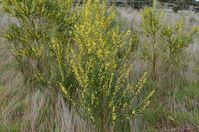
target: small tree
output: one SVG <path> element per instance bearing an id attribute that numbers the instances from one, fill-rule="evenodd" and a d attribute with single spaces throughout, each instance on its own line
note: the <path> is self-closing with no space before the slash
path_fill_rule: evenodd
<path id="1" fill-rule="evenodd" d="M 143 52 L 143 57 L 145 60 L 149 60 L 149 61 L 151 64 L 152 75 L 152 79 L 155 80 L 156 78 L 156 65 L 158 57 L 160 53 L 159 46 L 159 41 L 158 43 L 159 38 L 158 36 L 162 25 L 161 24 L 162 18 L 161 20 L 162 14 L 162 12 L 157 12 L 156 13 L 155 8 L 149 8 L 147 7 L 143 9 L 142 14 L 142 25 L 144 33 L 144 34 L 147 38 L 147 42 L 143 43 L 142 48 Z"/>
<path id="2" fill-rule="evenodd" d="M 72 53 L 71 63 L 73 71 L 78 82 L 81 88 L 80 94 L 81 98 L 81 102 L 79 103 L 82 116 L 90 123 L 94 125 L 97 131 L 101 132 L 110 131 L 110 127 L 113 126 L 115 131 L 120 131 L 129 130 L 129 120 L 141 111 L 146 108 L 150 101 L 149 100 L 152 95 L 153 95 L 154 91 L 147 96 L 143 102 L 136 106 L 134 105 L 137 95 L 139 95 L 143 86 L 146 81 L 146 74 L 142 77 L 138 84 L 134 85 L 131 81 L 128 81 L 128 77 L 132 69 L 132 65 L 127 63 L 130 57 L 133 53 L 131 52 L 131 48 L 133 48 L 136 43 L 130 43 L 135 41 L 136 37 L 133 37 L 130 42 L 126 41 L 128 40 L 129 32 L 124 33 L 119 31 L 119 26 L 111 26 L 115 19 L 116 12 L 113 7 L 108 8 L 106 4 L 97 0 L 92 2 L 90 1 L 83 5 L 79 14 L 80 14 L 79 24 L 76 25 L 75 30 L 75 36 L 74 40 L 75 44 Z M 119 57 L 120 52 L 121 51 L 125 52 Z"/>
<path id="3" fill-rule="evenodd" d="M 163 25 L 161 21 L 162 21 L 163 12 L 159 12 L 154 9 L 156 8 L 144 8 L 142 12 L 142 26 L 144 33 L 144 34 L 147 39 L 147 41 L 142 42 L 142 53 L 143 57 L 142 58 L 149 61 L 151 65 L 151 70 L 152 80 L 156 80 L 157 78 L 157 62 L 162 62 L 166 67 L 164 68 L 168 69 L 169 66 L 172 67 L 171 65 L 175 66 L 177 70 L 178 68 L 179 70 L 180 58 L 178 57 L 182 56 L 181 52 L 182 53 L 184 49 L 190 45 L 194 35 L 198 32 L 198 27 L 194 28 L 189 32 L 185 31 L 185 29 L 182 22 L 180 22 L 174 26 L 164 25 Z"/>
<path id="4" fill-rule="evenodd" d="M 160 37 L 162 38 L 162 43 L 161 47 L 163 55 L 162 58 L 164 61 L 165 69 L 167 70 L 172 67 L 173 69 L 170 76 L 171 78 L 173 74 L 183 68 L 183 56 L 182 54 L 185 49 L 190 45 L 194 35 L 198 32 L 199 32 L 199 28 L 193 28 L 192 31 L 189 32 L 185 31 L 184 24 L 183 22 L 180 22 L 174 26 L 166 25 L 163 26 Z"/>

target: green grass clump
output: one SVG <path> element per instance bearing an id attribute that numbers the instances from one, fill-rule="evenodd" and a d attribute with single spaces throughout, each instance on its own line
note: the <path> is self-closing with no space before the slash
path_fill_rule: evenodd
<path id="1" fill-rule="evenodd" d="M 198 124 L 199 106 L 197 105 L 198 95 L 199 95 L 198 90 L 198 82 L 191 82 L 186 80 L 180 79 L 179 80 L 179 81 L 172 82 L 176 85 L 172 88 L 168 86 L 172 85 L 169 83 L 171 82 L 165 81 L 164 85 L 161 85 L 162 89 L 161 88 L 162 91 L 158 91 L 152 99 L 153 104 L 150 106 L 149 110 L 145 111 L 140 116 L 141 123 L 143 120 L 144 124 L 140 126 L 144 127 L 143 128 L 143 131 L 149 127 L 153 127 L 150 129 L 157 129 L 157 127 L 161 128 L 168 127 L 178 127 L 183 124 L 189 124 L 195 131 L 195 129 Z M 164 93 L 163 95 L 163 89 L 164 91 L 165 89 Z"/>

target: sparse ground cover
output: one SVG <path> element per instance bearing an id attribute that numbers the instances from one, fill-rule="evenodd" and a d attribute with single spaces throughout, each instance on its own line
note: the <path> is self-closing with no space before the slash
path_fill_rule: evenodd
<path id="1" fill-rule="evenodd" d="M 64 99 L 61 94 L 54 93 L 48 90 L 41 90 L 34 89 L 33 91 L 29 89 L 24 85 L 23 78 L 16 65 L 16 62 L 9 50 L 9 42 L 0 41 L 0 115 L 0 132 L 9 131 L 13 132 L 24 131 L 62 131 L 75 132 L 94 131 L 84 123 L 77 117 L 72 117 L 67 106 L 64 102 Z M 181 70 L 179 75 L 169 79 L 161 79 L 157 81 L 148 81 L 144 87 L 146 93 L 156 88 L 156 92 L 151 101 L 152 102 L 148 109 L 147 109 L 133 120 L 132 131 L 140 132 L 144 131 L 149 132 L 161 131 L 170 132 L 184 132 L 186 131 L 195 132 L 199 131 L 199 69 L 198 71 L 199 63 L 199 38 L 197 35 L 192 43 L 183 53 L 186 59 L 187 60 L 183 70 Z M 129 29 L 133 31 L 138 31 L 142 36 L 141 19 L 140 12 L 127 8 L 120 8 L 118 10 L 120 14 L 117 21 L 123 30 Z M 175 25 L 179 19 L 184 19 L 186 29 L 189 30 L 191 26 L 199 26 L 199 15 L 192 13 L 185 13 L 179 12 L 178 14 L 169 12 L 166 12 L 163 21 L 163 23 Z M 138 79 L 142 75 L 143 71 L 147 71 L 149 63 L 136 61 L 134 72 L 131 75 Z M 8 19 L 2 12 L 0 20 L 1 25 L 0 29 L 3 30 L 5 24 L 7 24 Z M 161 67 L 157 70 L 161 72 Z"/>

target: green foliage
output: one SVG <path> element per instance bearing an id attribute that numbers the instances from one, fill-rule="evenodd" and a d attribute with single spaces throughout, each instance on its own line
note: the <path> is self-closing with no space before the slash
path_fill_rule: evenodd
<path id="1" fill-rule="evenodd" d="M 13 44 L 11 50 L 17 61 L 19 67 L 24 76 L 24 80 L 29 84 L 34 86 L 40 84 L 51 87 L 55 90 L 61 91 L 63 88 L 61 87 L 67 87 L 68 93 L 67 99 L 72 105 L 71 98 L 72 94 L 75 94 L 76 89 L 75 88 L 76 82 L 71 72 L 69 65 L 69 49 L 73 35 L 72 33 L 74 29 L 74 24 L 77 18 L 76 15 L 76 9 L 73 5 L 73 1 L 69 0 L 65 1 L 66 0 L 3 0 L 2 2 L 4 11 L 14 18 L 16 22 L 9 26 L 4 33 L 5 38 Z"/>
<path id="2" fill-rule="evenodd" d="M 162 24 L 161 26 L 162 17 L 163 13 L 161 12 L 157 12 L 156 13 L 155 8 L 147 8 L 147 7 L 143 9 L 142 14 L 142 26 L 144 33 L 144 34 L 147 38 L 147 41 L 143 43 L 142 47 L 143 59 L 146 60 L 150 61 L 151 65 L 152 75 L 152 79 L 155 80 L 156 78 L 156 67 L 157 59 L 160 53 L 159 47 L 160 43 L 158 41 L 158 37 Z"/>
<path id="3" fill-rule="evenodd" d="M 115 18 L 115 11 L 113 7 L 107 8 L 106 4 L 102 2 L 96 1 L 92 2 L 88 1 L 84 6 L 83 4 L 80 14 L 79 24 L 76 25 L 75 29 L 74 48 L 72 52 L 71 64 L 77 80 L 81 88 L 81 101 L 80 103 L 82 111 L 83 117 L 93 124 L 99 132 L 103 132 L 110 129 L 111 126 L 115 126 L 115 131 L 123 131 L 124 129 L 128 131 L 129 120 L 135 115 L 144 109 L 149 103 L 149 98 L 153 95 L 154 91 L 147 96 L 144 101 L 136 106 L 134 104 L 136 100 L 137 95 L 140 94 L 141 90 L 143 86 L 146 81 L 146 73 L 137 85 L 133 85 L 131 81 L 127 81 L 130 73 L 132 69 L 132 65 L 128 65 L 128 59 L 133 53 L 130 52 L 135 43 L 132 42 L 136 40 L 136 36 L 131 39 L 132 44 L 127 42 L 127 37 L 129 36 L 129 32 L 119 33 L 119 26 L 112 27 L 111 25 Z M 117 56 L 122 49 L 126 49 L 122 56 Z"/>
<path id="4" fill-rule="evenodd" d="M 183 61 L 182 57 L 182 53 L 186 47 L 190 46 L 190 45 L 194 35 L 198 32 L 198 27 L 193 28 L 189 33 L 185 32 L 185 30 L 183 22 L 180 22 L 174 26 L 167 25 L 163 25 L 162 22 L 163 12 L 158 12 L 153 8 L 145 8 L 142 12 L 142 27 L 144 32 L 144 36 L 148 39 L 142 43 L 142 53 L 143 57 L 141 57 L 145 60 L 147 60 L 150 62 L 151 66 L 152 79 L 155 80 L 157 79 L 157 62 L 161 62 L 164 66 L 165 64 L 165 69 L 168 70 L 170 66 L 172 68 L 174 65 L 175 69 L 179 70 L 182 65 Z"/>
<path id="5" fill-rule="evenodd" d="M 167 63 L 166 67 L 168 70 L 168 64 L 177 66 L 176 69 L 179 70 L 183 64 L 183 62 L 179 60 L 182 60 L 182 52 L 191 44 L 191 40 L 192 40 L 194 35 L 199 31 L 197 30 L 199 29 L 195 28 L 191 31 L 192 32 L 186 33 L 184 26 L 184 23 L 180 22 L 174 26 L 164 25 L 161 32 L 162 43 L 161 48 L 162 49 L 165 61 Z"/>

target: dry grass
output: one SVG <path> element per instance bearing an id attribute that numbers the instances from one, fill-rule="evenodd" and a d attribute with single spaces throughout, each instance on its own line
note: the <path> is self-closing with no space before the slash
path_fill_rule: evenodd
<path id="1" fill-rule="evenodd" d="M 16 68 L 14 59 L 3 42 L 1 40 L 1 44 L 0 51 L 1 51 L 0 58 L 0 100 L 0 131 L 20 131 L 24 132 L 31 131 L 29 132 L 46 131 L 54 131 L 71 132 L 75 132 L 78 130 L 85 131 L 89 131 L 85 124 L 76 116 L 72 117 L 70 113 L 63 97 L 61 94 L 52 92 L 49 88 L 42 89 L 40 88 L 30 88 L 25 86 L 23 82 L 23 78 Z"/>

